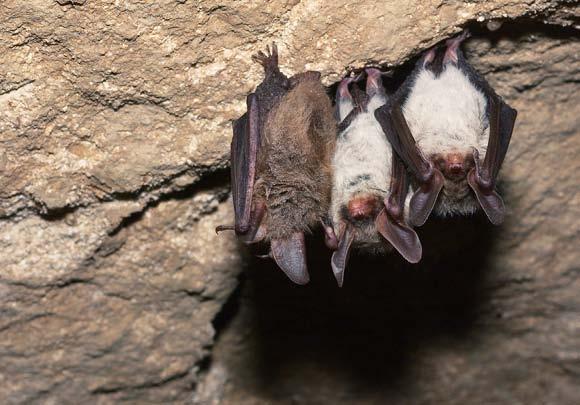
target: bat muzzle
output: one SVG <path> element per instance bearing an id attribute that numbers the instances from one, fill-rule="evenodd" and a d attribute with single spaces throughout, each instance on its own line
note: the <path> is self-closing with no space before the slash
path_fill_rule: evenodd
<path id="1" fill-rule="evenodd" d="M 374 218 L 379 211 L 381 207 L 381 200 L 377 196 L 369 195 L 362 195 L 364 196 L 355 197 L 349 201 L 347 209 L 349 218 L 355 221 L 360 221 L 371 218 Z"/>

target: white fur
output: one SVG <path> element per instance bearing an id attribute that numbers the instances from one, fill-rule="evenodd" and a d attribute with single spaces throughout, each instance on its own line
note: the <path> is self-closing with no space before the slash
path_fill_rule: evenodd
<path id="1" fill-rule="evenodd" d="M 347 97 L 340 99 L 338 102 L 338 110 L 341 122 L 351 111 L 352 111 L 354 107 L 352 99 L 346 98 Z"/>
<path id="2" fill-rule="evenodd" d="M 420 72 L 403 108 L 403 112 L 419 148 L 427 159 L 434 154 L 445 154 L 453 152 L 458 152 L 466 155 L 472 152 L 473 148 L 477 148 L 481 157 L 485 156 L 489 135 L 488 121 L 485 115 L 487 102 L 484 96 L 457 67 L 448 63 L 438 78 L 431 72 L 425 69 Z M 460 195 L 450 192 L 444 187 L 435 206 L 435 213 L 441 216 L 465 215 L 474 213 L 478 209 L 479 205 L 468 190 L 467 182 L 465 184 L 465 195 Z"/>
<path id="3" fill-rule="evenodd" d="M 427 158 L 436 153 L 460 152 L 467 153 L 471 152 L 472 148 L 478 148 L 481 157 L 485 155 L 489 134 L 489 130 L 485 113 L 487 103 L 483 93 L 477 90 L 464 74 L 455 66 L 448 63 L 438 78 L 431 72 L 425 69 L 420 72 L 408 97 L 403 108 L 403 112 L 419 148 Z"/>
<path id="4" fill-rule="evenodd" d="M 348 204 L 350 200 L 358 194 L 375 194 L 385 198 L 390 183 L 392 155 L 391 148 L 379 124 L 374 117 L 374 110 L 382 105 L 387 101 L 381 95 L 375 95 L 369 102 L 367 111 L 363 111 L 356 117 L 348 128 L 339 135 L 332 163 L 333 173 L 333 180 L 331 210 L 331 216 L 335 226 L 341 222 L 340 211 L 341 207 Z M 348 113 L 347 109 L 339 104 L 339 111 L 342 120 Z M 369 175 L 368 179 L 360 181 L 356 179 L 362 175 Z M 343 117 L 343 109 L 345 113 Z"/>

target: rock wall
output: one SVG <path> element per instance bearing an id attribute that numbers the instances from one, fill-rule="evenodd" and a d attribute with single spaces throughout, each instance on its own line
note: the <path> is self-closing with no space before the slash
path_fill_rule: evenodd
<path id="1" fill-rule="evenodd" d="M 125 0 L 4 0 L 0 8 L 0 393 L 1 403 L 230 403 L 234 404 L 291 403 L 545 403 L 574 404 L 580 402 L 580 288 L 577 246 L 580 210 L 578 191 L 580 113 L 579 10 L 574 1 L 331 1 L 323 0 L 255 2 L 251 1 Z M 505 225 L 494 230 L 479 218 L 446 222 L 433 221 L 420 231 L 428 255 L 421 266 L 406 266 L 396 258 L 377 260 L 358 258 L 348 271 L 345 289 L 336 289 L 323 248 L 311 248 L 312 285 L 295 288 L 269 263 L 249 259 L 231 236 L 213 234 L 215 225 L 230 222 L 233 215 L 227 198 L 230 122 L 245 110 L 244 97 L 261 79 L 262 72 L 249 56 L 272 41 L 278 42 L 284 72 L 319 69 L 330 86 L 349 70 L 368 65 L 394 69 L 396 83 L 421 51 L 467 26 L 475 33 L 466 46 L 468 58 L 520 113 L 503 173 L 503 192 L 510 211 Z M 488 20 L 505 21 L 499 31 L 489 32 L 485 27 Z"/>

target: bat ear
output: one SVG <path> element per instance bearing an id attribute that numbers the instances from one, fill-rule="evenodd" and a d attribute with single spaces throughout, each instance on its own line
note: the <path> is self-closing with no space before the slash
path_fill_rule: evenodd
<path id="1" fill-rule="evenodd" d="M 303 232 L 297 232 L 287 239 L 271 239 L 271 249 L 272 257 L 280 268 L 287 276 L 290 280 L 299 285 L 303 285 L 309 283 L 309 276 L 306 261 L 306 250 L 304 236 Z"/>
<path id="2" fill-rule="evenodd" d="M 415 192 L 410 201 L 410 221 L 413 226 L 422 226 L 426 221 L 434 207 L 438 196 L 443 186 L 444 179 L 442 173 L 438 170 L 434 168 L 432 177 L 427 182 L 421 183 L 419 187 Z"/>
<path id="3" fill-rule="evenodd" d="M 476 170 L 472 169 L 468 174 L 467 179 L 469 185 L 474 192 L 479 203 L 492 224 L 495 225 L 499 225 L 503 222 L 505 215 L 505 207 L 502 199 L 493 187 L 487 188 L 482 187 L 477 180 Z"/>
<path id="4" fill-rule="evenodd" d="M 342 287 L 344 279 L 344 275 L 345 269 L 349 259 L 351 246 L 353 241 L 354 241 L 355 233 L 351 225 L 346 225 L 338 243 L 338 248 L 333 254 L 331 260 L 331 266 L 339 287 Z"/>
<path id="5" fill-rule="evenodd" d="M 411 263 L 418 263 L 422 256 L 422 245 L 415 231 L 403 223 L 397 221 L 390 217 L 385 207 L 378 215 L 375 222 L 377 229 L 382 236 L 402 255 L 404 259 Z"/>

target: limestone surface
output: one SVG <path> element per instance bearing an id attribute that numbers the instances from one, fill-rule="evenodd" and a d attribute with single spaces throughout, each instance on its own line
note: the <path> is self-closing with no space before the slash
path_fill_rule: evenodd
<path id="1" fill-rule="evenodd" d="M 3 0 L 0 6 L 0 376 L 0 402 L 8 404 L 147 403 L 247 404 L 380 403 L 580 403 L 580 350 L 579 190 L 580 110 L 580 14 L 575 0 L 480 1 L 276 0 L 267 2 L 223 0 Z M 245 111 L 245 96 L 262 80 L 262 70 L 249 57 L 275 40 L 280 50 L 282 70 L 290 75 L 307 69 L 322 71 L 324 85 L 331 86 L 350 71 L 373 65 L 393 72 L 392 87 L 401 81 L 420 52 L 468 27 L 474 35 L 466 44 L 468 59 L 520 113 L 503 172 L 501 188 L 510 211 L 505 225 L 493 230 L 478 218 L 447 222 L 431 221 L 421 233 L 428 256 L 420 267 L 407 267 L 396 259 L 355 259 L 342 291 L 335 287 L 323 246 L 310 248 L 313 283 L 304 288 L 293 287 L 271 263 L 252 260 L 230 234 L 215 235 L 214 226 L 232 221 L 228 169 L 231 122 Z"/>

